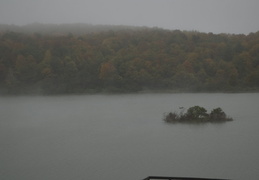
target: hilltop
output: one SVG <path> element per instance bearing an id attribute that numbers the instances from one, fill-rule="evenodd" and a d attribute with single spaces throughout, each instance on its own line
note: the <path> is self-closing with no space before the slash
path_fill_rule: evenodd
<path id="1" fill-rule="evenodd" d="M 259 32 L 246 35 L 204 33 L 192 31 L 168 30 L 157 28 L 99 25 L 76 24 L 72 25 L 53 25 L 33 24 L 24 27 L 5 25 L 0 25 L 0 93 L 5 94 L 23 94 L 38 93 L 49 94 L 103 92 L 137 92 L 145 90 L 154 91 L 161 91 L 216 92 L 259 91 Z"/>

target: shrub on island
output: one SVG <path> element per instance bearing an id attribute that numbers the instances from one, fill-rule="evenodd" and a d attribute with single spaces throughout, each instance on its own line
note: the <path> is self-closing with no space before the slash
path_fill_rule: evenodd
<path id="1" fill-rule="evenodd" d="M 174 123 L 174 122 L 185 123 L 198 123 L 215 122 L 219 122 L 232 121 L 233 119 L 227 116 L 225 112 L 220 108 L 219 107 L 215 109 L 214 109 L 208 114 L 206 109 L 203 107 L 197 106 L 193 106 L 188 109 L 186 113 L 183 112 L 183 111 L 179 113 L 173 112 L 171 112 L 165 115 L 164 117 L 164 121 Z"/>

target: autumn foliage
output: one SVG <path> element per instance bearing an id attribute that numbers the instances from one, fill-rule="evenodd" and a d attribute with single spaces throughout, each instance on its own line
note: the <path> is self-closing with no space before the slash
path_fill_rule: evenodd
<path id="1" fill-rule="evenodd" d="M 7 31 L 0 32 L 0 90 L 2 94 L 39 93 L 49 94 L 64 93 L 113 92 L 132 92 L 146 90 L 196 91 L 259 91 L 259 32 L 246 35 L 238 35 L 203 33 L 191 31 L 182 31 L 176 30 L 172 31 L 155 28 L 139 28 L 80 34 L 55 34 L 23 33 Z"/>

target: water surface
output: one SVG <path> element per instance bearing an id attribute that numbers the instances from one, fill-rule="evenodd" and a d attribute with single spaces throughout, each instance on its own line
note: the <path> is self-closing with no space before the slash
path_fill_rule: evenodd
<path id="1" fill-rule="evenodd" d="M 232 94 L 145 94 L 111 95 L 62 96 L 24 97 L 0 97 L 0 180 L 28 180 L 32 179 L 39 180 L 81 180 L 86 179 L 97 180 L 101 179 L 114 180 L 138 180 L 150 175 L 165 176 L 184 176 L 239 179 L 257 179 L 259 175 L 258 169 L 259 165 L 259 146 L 258 142 L 259 132 L 259 93 Z M 182 106 L 187 108 L 198 104 L 209 110 L 220 106 L 235 121 L 219 124 L 167 124 L 162 121 L 163 113 L 175 110 Z"/>

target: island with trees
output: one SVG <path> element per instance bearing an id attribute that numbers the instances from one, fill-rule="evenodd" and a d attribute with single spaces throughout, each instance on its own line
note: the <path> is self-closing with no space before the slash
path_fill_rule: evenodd
<path id="1" fill-rule="evenodd" d="M 234 120 L 232 118 L 227 116 L 225 112 L 219 107 L 214 109 L 209 113 L 207 113 L 207 110 L 203 107 L 198 106 L 195 106 L 188 108 L 187 112 L 184 113 L 184 108 L 181 107 L 182 111 L 179 113 L 175 112 L 171 112 L 165 115 L 164 117 L 164 121 L 170 123 L 206 123 L 210 122 L 213 123 L 217 123 L 230 121 Z"/>

